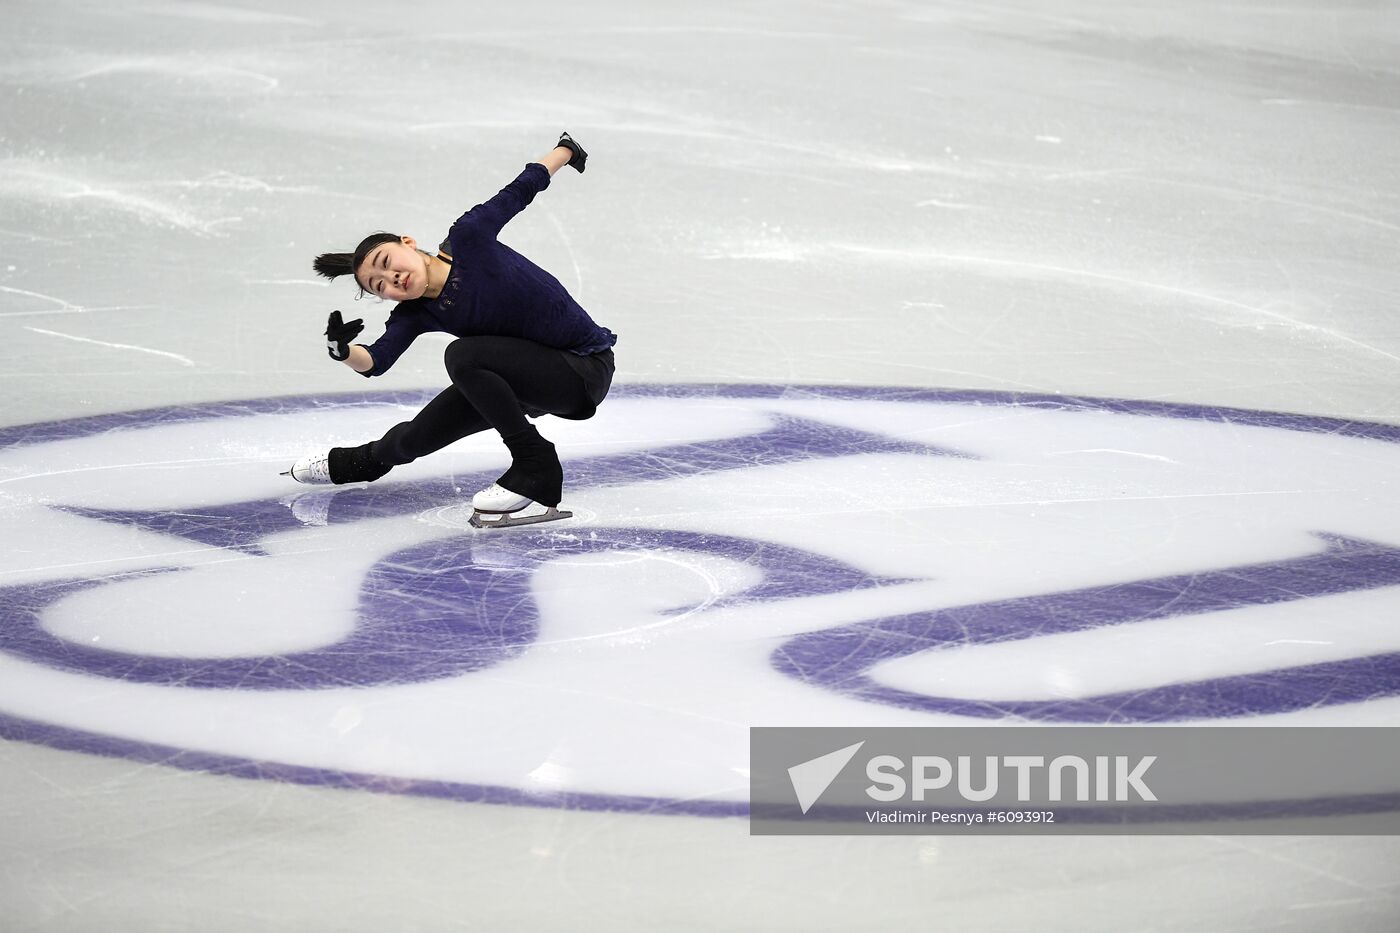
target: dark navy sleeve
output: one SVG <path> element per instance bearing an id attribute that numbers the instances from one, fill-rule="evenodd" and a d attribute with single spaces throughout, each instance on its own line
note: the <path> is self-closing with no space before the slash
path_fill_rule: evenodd
<path id="1" fill-rule="evenodd" d="M 489 200 L 474 207 L 455 222 L 448 239 L 495 239 L 504 225 L 531 203 L 535 195 L 548 187 L 551 179 L 548 171 L 541 163 L 530 163 L 517 177 Z"/>
<path id="2" fill-rule="evenodd" d="M 423 326 L 420 315 L 401 314 L 396 311 L 390 317 L 386 325 L 384 334 L 376 341 L 366 347 L 374 362 L 373 368 L 360 374 L 366 377 L 379 376 L 389 370 L 412 342 L 427 329 Z"/>

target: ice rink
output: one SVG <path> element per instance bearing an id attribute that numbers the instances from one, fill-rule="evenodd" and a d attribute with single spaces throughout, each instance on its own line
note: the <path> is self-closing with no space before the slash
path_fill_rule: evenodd
<path id="1" fill-rule="evenodd" d="M 0 61 L 0 528 L 0 928 L 6 931 L 517 930 L 1393 931 L 1400 927 L 1400 838 L 1379 836 L 1096 836 L 749 837 L 747 817 L 749 726 L 1146 724 L 1400 726 L 1400 6 L 1375 0 L 648 3 L 9 2 Z M 586 174 L 563 170 L 501 238 L 551 271 L 618 340 L 615 389 L 591 422 L 538 421 L 563 457 L 570 522 L 493 532 L 468 528 L 469 498 L 509 464 L 498 437 L 480 434 L 366 486 L 308 490 L 277 474 L 304 451 L 374 439 L 445 386 L 442 334 L 421 338 L 387 376 L 367 381 L 326 359 L 322 329 L 336 307 L 378 335 L 391 306 L 312 275 L 311 258 L 383 229 L 435 244 L 463 211 L 493 194 L 567 129 L 590 151 Z"/>

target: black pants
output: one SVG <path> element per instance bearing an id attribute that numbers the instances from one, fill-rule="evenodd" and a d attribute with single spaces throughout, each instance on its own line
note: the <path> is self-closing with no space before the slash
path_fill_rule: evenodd
<path id="1" fill-rule="evenodd" d="M 611 350 L 583 358 L 524 339 L 505 337 L 466 337 L 449 344 L 443 357 L 453 385 L 439 394 L 413 419 L 395 426 L 369 448 L 372 458 L 387 466 L 405 464 L 472 434 L 491 428 L 505 438 L 531 429 L 525 415 L 551 414 L 574 420 L 590 418 L 610 387 L 614 364 Z"/>

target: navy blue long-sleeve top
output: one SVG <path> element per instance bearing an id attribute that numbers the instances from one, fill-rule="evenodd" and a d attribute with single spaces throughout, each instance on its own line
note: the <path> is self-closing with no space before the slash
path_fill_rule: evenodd
<path id="1" fill-rule="evenodd" d="M 549 186 L 550 174 L 542 164 L 532 162 L 511 182 L 488 201 L 472 208 L 452 225 L 444 246 L 453 263 L 441 293 L 435 298 L 420 298 L 398 303 L 389 316 L 383 336 L 367 347 L 375 366 L 361 375 L 376 376 L 385 373 L 420 334 L 443 331 L 456 336 L 515 336 L 585 357 L 614 346 L 618 338 L 608 329 L 597 325 L 555 277 L 496 239 L 505 224 L 532 202 L 535 195 Z"/>

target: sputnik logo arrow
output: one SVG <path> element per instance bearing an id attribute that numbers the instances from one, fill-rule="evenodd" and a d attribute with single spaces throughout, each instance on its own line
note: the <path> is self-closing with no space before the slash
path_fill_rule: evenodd
<path id="1" fill-rule="evenodd" d="M 863 745 L 865 740 L 788 768 L 788 773 L 803 814 L 807 813 Z"/>

